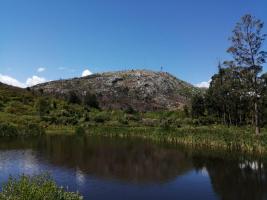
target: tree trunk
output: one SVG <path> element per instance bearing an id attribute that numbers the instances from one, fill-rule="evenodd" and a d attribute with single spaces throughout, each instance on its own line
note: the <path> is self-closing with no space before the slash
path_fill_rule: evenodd
<path id="1" fill-rule="evenodd" d="M 224 111 L 223 116 L 223 122 L 225 126 L 226 124 L 226 115 Z"/>
<path id="2" fill-rule="evenodd" d="M 260 134 L 259 122 L 258 115 L 258 104 L 256 100 L 254 104 L 255 114 L 255 134 L 258 135 Z"/>
<path id="3" fill-rule="evenodd" d="M 228 114 L 229 120 L 230 125 L 232 125 L 231 113 L 230 115 L 230 113 Z"/>

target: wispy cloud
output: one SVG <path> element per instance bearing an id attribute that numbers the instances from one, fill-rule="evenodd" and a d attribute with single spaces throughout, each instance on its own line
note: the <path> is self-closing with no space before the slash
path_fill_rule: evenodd
<path id="1" fill-rule="evenodd" d="M 81 76 L 83 77 L 88 76 L 92 74 L 93 74 L 90 70 L 86 69 L 83 71 Z"/>
<path id="2" fill-rule="evenodd" d="M 43 67 L 41 67 L 37 69 L 37 73 L 38 71 L 40 73 L 45 71 L 47 69 Z"/>
<path id="3" fill-rule="evenodd" d="M 46 82 L 46 79 L 45 78 L 34 75 L 34 76 L 27 78 L 26 82 L 21 82 L 14 78 L 10 76 L 6 75 L 0 74 L 0 82 L 17 87 L 25 88 L 26 87 L 30 87 L 34 85 Z"/>
<path id="4" fill-rule="evenodd" d="M 211 80 L 207 81 L 204 81 L 194 85 L 197 87 L 202 88 L 209 88 Z"/>

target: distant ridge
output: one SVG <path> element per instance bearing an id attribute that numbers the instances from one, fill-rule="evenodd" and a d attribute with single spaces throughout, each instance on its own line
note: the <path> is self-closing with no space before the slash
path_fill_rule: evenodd
<path id="1" fill-rule="evenodd" d="M 180 80 L 166 72 L 157 72 L 146 70 L 130 70 L 124 71 L 99 73 L 91 75 L 85 77 L 54 81 L 37 85 L 31 88 L 34 92 L 39 92 L 61 98 L 68 98 L 69 95 L 75 93 L 80 100 L 88 93 L 96 95 L 99 104 L 102 109 L 124 109 L 133 108 L 134 110 L 141 111 L 168 110 L 179 109 L 189 102 L 193 94 L 200 92 L 200 89 L 184 81 Z"/>

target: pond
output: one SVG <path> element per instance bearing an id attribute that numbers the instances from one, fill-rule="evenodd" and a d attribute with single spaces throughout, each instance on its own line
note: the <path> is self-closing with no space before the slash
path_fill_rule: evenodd
<path id="1" fill-rule="evenodd" d="M 139 139 L 127 139 L 96 137 L 89 136 L 81 137 L 57 135 L 58 136 L 45 136 L 40 138 L 10 139 L 0 139 L 0 182 L 1 184 L 7 180 L 9 175 L 17 176 L 23 173 L 29 175 L 38 174 L 44 172 L 49 172 L 59 185 L 66 187 L 71 191 L 79 191 L 86 199 L 95 200 L 104 200 L 109 199 L 124 200 L 139 199 L 137 200 L 150 199 L 189 199 L 231 199 L 235 200 L 240 199 L 244 200 L 249 199 L 267 199 L 267 162 L 263 159 L 249 158 L 229 152 L 227 154 L 219 152 L 201 151 L 182 147 L 156 143 Z"/>

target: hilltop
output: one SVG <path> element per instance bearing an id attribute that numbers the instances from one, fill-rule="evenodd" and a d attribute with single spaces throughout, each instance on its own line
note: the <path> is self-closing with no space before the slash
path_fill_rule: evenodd
<path id="1" fill-rule="evenodd" d="M 167 72 L 156 72 L 145 70 L 127 70 L 129 71 L 124 71 L 100 73 L 84 77 L 71 79 L 54 81 L 37 85 L 30 89 L 35 92 L 66 99 L 70 98 L 70 95 L 74 95 L 82 102 L 85 95 L 89 94 L 95 96 L 101 109 L 126 109 L 131 108 L 138 111 L 172 110 L 180 108 L 189 103 L 192 96 L 201 90 L 190 84 L 178 79 Z"/>

